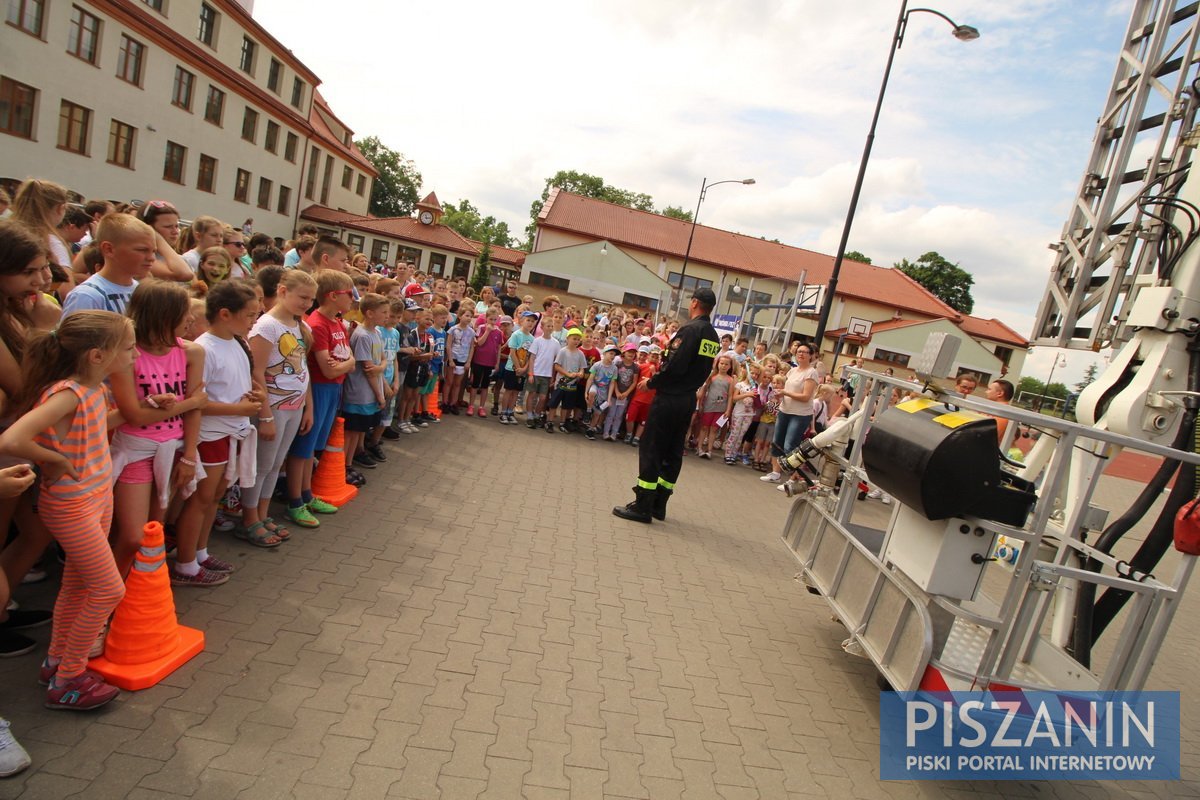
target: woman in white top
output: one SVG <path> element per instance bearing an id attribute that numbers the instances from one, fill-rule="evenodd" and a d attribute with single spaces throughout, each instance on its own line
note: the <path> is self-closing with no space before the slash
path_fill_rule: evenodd
<path id="1" fill-rule="evenodd" d="M 810 345 L 802 344 L 794 351 L 797 364 L 786 373 L 784 387 L 780 395 L 781 401 L 771 448 L 773 471 L 760 479 L 769 482 L 778 482 L 781 478 L 779 458 L 795 449 L 812 426 L 813 412 L 813 402 L 819 382 L 818 371 L 811 366 L 812 352 Z"/>
<path id="2" fill-rule="evenodd" d="M 206 249 L 223 245 L 224 224 L 214 217 L 201 215 L 193 221 L 189 232 L 185 232 L 185 237 L 190 238 L 190 246 L 181 256 L 194 273 L 198 274 L 201 261 L 201 255 Z"/>
<path id="3" fill-rule="evenodd" d="M 13 199 L 11 219 L 20 223 L 46 243 L 51 262 L 69 270 L 71 265 L 71 257 L 69 247 L 57 231 L 66 212 L 69 196 L 65 188 L 53 182 L 30 179 L 20 185 Z"/>

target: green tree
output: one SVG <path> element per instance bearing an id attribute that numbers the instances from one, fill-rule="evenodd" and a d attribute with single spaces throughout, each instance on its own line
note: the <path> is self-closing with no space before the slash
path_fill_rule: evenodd
<path id="1" fill-rule="evenodd" d="M 422 177 L 414 162 L 399 152 L 386 147 L 377 136 L 369 136 L 354 143 L 379 173 L 373 184 L 369 206 L 369 213 L 383 217 L 410 216 L 419 198 Z"/>
<path id="2" fill-rule="evenodd" d="M 554 187 L 558 187 L 565 191 L 640 210 L 654 212 L 653 200 L 650 195 L 621 189 L 606 184 L 601 177 L 575 171 L 561 170 L 546 180 L 544 189 L 539 199 L 531 203 L 530 223 L 526 230 L 526 249 L 531 249 L 536 229 L 537 218 L 549 196 L 550 190 Z"/>
<path id="3" fill-rule="evenodd" d="M 491 244 L 488 240 L 484 239 L 475 269 L 468 284 L 474 289 L 477 296 L 483 287 L 492 284 L 491 267 Z"/>
<path id="4" fill-rule="evenodd" d="M 688 222 L 692 222 L 693 218 L 692 212 L 683 209 L 677 206 L 667 206 L 659 212 L 661 215 Z"/>
<path id="5" fill-rule="evenodd" d="M 442 223 L 468 238 L 478 241 L 488 242 L 505 247 L 512 247 L 512 238 L 507 223 L 498 221 L 492 216 L 483 217 L 480 211 L 464 198 L 457 204 L 450 202 L 443 204 L 444 213 Z"/>
<path id="6" fill-rule="evenodd" d="M 1045 394 L 1045 383 L 1038 379 L 1033 377 L 1022 377 L 1016 388 L 1016 394 L 1018 397 L 1023 393 L 1034 395 L 1040 395 Z"/>
<path id="7" fill-rule="evenodd" d="M 1060 382 L 1054 382 L 1044 386 L 1043 394 L 1052 397 L 1065 400 L 1069 393 L 1067 386 Z"/>
<path id="8" fill-rule="evenodd" d="M 858 251 L 855 250 L 844 253 L 844 259 L 850 260 L 869 265 L 873 263 L 871 258 Z"/>
<path id="9" fill-rule="evenodd" d="M 1084 376 L 1080 382 L 1075 385 L 1075 390 L 1080 393 L 1088 386 L 1095 381 L 1098 373 L 1098 365 L 1093 362 L 1086 367 Z"/>
<path id="10" fill-rule="evenodd" d="M 971 313 L 974 303 L 971 293 L 973 278 L 970 273 L 946 259 L 933 250 L 922 255 L 914 263 L 904 259 L 895 266 L 955 310 L 967 314 Z"/>

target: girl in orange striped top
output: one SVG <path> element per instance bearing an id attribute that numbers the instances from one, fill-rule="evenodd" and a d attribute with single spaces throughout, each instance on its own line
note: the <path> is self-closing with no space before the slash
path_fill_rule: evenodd
<path id="1" fill-rule="evenodd" d="M 33 334 L 25 352 L 22 396 L 14 409 L 22 415 L 0 438 L 0 452 L 31 460 L 40 466 L 42 482 L 38 513 L 68 556 L 56 605 L 50 647 L 40 677 L 49 684 L 45 706 L 56 709 L 88 710 L 106 704 L 120 692 L 97 674 L 86 670 L 88 653 L 102 627 L 124 595 L 124 585 L 107 541 L 113 506 L 108 431 L 110 424 L 120 424 L 119 416 L 109 414 L 103 381 L 114 372 L 130 370 L 136 355 L 134 332 L 129 319 L 108 311 L 80 311 L 64 319 L 56 331 Z"/>

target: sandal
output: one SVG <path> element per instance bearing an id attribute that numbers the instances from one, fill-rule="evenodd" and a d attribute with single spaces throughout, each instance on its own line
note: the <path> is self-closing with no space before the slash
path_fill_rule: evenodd
<path id="1" fill-rule="evenodd" d="M 291 536 L 290 531 L 285 527 L 276 523 L 272 517 L 265 517 L 262 521 L 268 530 L 275 534 L 281 541 L 287 541 Z"/>
<path id="2" fill-rule="evenodd" d="M 283 540 L 273 532 L 267 529 L 263 521 L 258 521 L 248 526 L 238 526 L 234 531 L 235 537 L 258 547 L 271 548 L 279 546 Z"/>

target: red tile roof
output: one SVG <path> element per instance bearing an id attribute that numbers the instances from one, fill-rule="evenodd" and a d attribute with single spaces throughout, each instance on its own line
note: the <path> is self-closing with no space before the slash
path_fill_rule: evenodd
<path id="1" fill-rule="evenodd" d="M 527 254 L 525 251 L 491 244 L 491 257 L 493 261 L 509 266 L 515 267 L 519 267 L 523 265 Z M 475 240 L 467 240 L 472 242 L 478 250 L 482 250 L 483 243 Z"/>
<path id="2" fill-rule="evenodd" d="M 925 319 L 909 320 L 903 319 L 893 319 L 880 322 L 872 322 L 871 335 L 905 327 L 927 324 L 933 320 Z M 855 334 L 847 334 L 847 327 L 837 329 L 825 332 L 825 338 L 836 339 L 845 334 L 848 340 L 859 341 L 867 341 L 869 337 L 860 336 Z"/>
<path id="3" fill-rule="evenodd" d="M 300 217 L 314 221 L 335 225 L 341 225 L 349 221 L 371 219 L 370 215 L 363 216 L 314 204 L 307 207 L 300 212 Z"/>
<path id="4" fill-rule="evenodd" d="M 316 136 L 327 148 L 335 151 L 350 162 L 355 164 L 373 178 L 378 177 L 379 173 L 352 142 L 348 147 L 330 128 L 323 115 L 327 115 L 352 134 L 353 132 L 339 120 L 320 93 L 314 90 L 313 102 L 309 117 L 309 121 L 313 128 Z"/>
<path id="5" fill-rule="evenodd" d="M 970 335 L 977 338 L 983 338 L 1011 345 L 1022 349 L 1029 347 L 1029 341 L 999 320 L 994 318 L 986 319 L 965 314 L 963 320 L 959 322 L 959 327 Z"/>
<path id="6" fill-rule="evenodd" d="M 538 217 L 538 225 L 611 241 L 615 244 L 681 257 L 686 252 L 691 223 L 585 197 L 554 188 Z M 689 259 L 712 266 L 765 277 L 794 281 L 806 270 L 807 284 L 825 284 L 829 280 L 834 260 L 831 256 L 754 237 L 697 224 Z M 898 270 L 845 260 L 839 277 L 838 294 L 865 300 L 930 316 L 957 320 L 961 315 Z"/>

